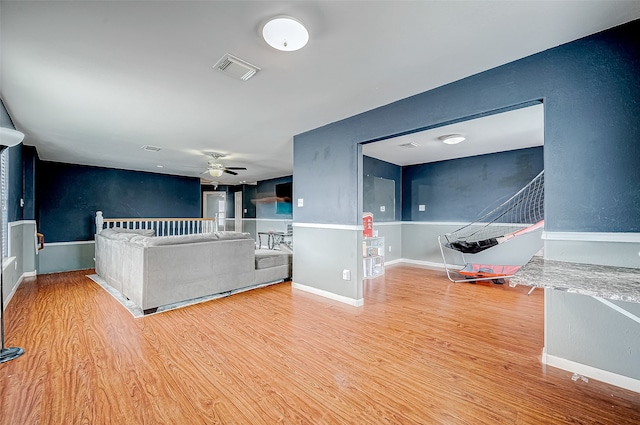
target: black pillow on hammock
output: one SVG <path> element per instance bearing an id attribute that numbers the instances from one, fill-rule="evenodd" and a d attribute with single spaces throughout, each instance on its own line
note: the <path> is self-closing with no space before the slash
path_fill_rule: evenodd
<path id="1" fill-rule="evenodd" d="M 498 245 L 498 241 L 494 238 L 484 240 L 475 242 L 458 241 L 449 243 L 451 248 L 464 253 L 477 253 L 494 246 Z"/>

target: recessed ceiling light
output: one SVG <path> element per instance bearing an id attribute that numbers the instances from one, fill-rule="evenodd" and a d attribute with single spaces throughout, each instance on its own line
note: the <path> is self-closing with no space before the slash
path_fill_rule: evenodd
<path id="1" fill-rule="evenodd" d="M 307 30 L 301 22 L 294 18 L 289 16 L 276 16 L 268 21 L 264 26 L 262 32 L 263 37 L 270 46 L 281 51 L 293 51 L 298 50 L 305 46 L 309 39 L 309 34 Z"/>
<path id="2" fill-rule="evenodd" d="M 165 166 L 161 165 L 158 165 L 155 167 L 159 168 L 163 168 Z"/>
<path id="3" fill-rule="evenodd" d="M 161 148 L 149 145 L 145 145 L 141 147 L 144 150 L 152 152 L 157 152 L 161 150 Z"/>
<path id="4" fill-rule="evenodd" d="M 466 139 L 463 135 L 459 134 L 449 134 L 451 135 L 446 135 L 439 137 L 439 140 L 446 144 L 450 144 L 451 145 L 460 143 Z"/>

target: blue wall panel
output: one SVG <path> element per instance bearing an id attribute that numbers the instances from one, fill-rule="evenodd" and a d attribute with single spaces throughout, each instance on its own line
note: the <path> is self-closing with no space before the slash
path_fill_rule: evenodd
<path id="1" fill-rule="evenodd" d="M 403 167 L 403 220 L 412 221 L 463 222 L 471 222 L 480 216 L 505 201 L 532 180 L 543 168 L 543 147 L 531 148 Z M 426 206 L 424 213 L 419 211 L 420 203 Z"/>
<path id="2" fill-rule="evenodd" d="M 640 153 L 640 67 L 640 43 L 636 40 L 640 29 L 640 19 L 632 22 L 525 58 L 294 137 L 294 174 L 296 178 L 296 198 L 303 196 L 311 201 L 309 208 L 295 209 L 295 221 L 326 223 L 357 224 L 359 220 L 357 175 L 363 171 L 357 168 L 357 144 L 475 117 L 542 99 L 545 107 L 545 185 L 546 231 L 603 232 L 640 232 L 640 168 L 637 164 Z"/>
<path id="3" fill-rule="evenodd" d="M 96 210 L 102 210 L 106 218 L 165 217 L 200 217 L 200 181 L 196 178 L 175 176 L 41 161 L 36 178 L 36 187 L 40 218 L 39 229 L 45 236 L 47 242 L 92 240 L 95 230 L 94 219 Z"/>
<path id="4" fill-rule="evenodd" d="M 361 150 L 355 142 L 360 140 L 353 134 L 358 130 L 339 122 L 334 124 L 294 137 L 294 172 L 295 176 L 293 218 L 297 222 L 360 225 L 362 220 L 358 210 L 359 184 L 362 179 L 362 170 L 359 166 L 359 154 Z M 303 207 L 297 207 L 298 199 L 303 199 Z"/>

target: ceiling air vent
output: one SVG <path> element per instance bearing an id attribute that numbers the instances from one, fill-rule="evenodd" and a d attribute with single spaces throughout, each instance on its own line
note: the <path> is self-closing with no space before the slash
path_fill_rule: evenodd
<path id="1" fill-rule="evenodd" d="M 161 150 L 161 148 L 149 145 L 145 145 L 141 147 L 143 150 L 153 152 L 157 152 Z"/>
<path id="2" fill-rule="evenodd" d="M 227 53 L 214 65 L 214 68 L 234 78 L 245 81 L 249 79 L 258 72 L 260 68 Z"/>
<path id="3" fill-rule="evenodd" d="M 417 143 L 413 142 L 411 142 L 407 143 L 398 145 L 398 147 L 408 149 L 415 148 L 419 146 Z"/>

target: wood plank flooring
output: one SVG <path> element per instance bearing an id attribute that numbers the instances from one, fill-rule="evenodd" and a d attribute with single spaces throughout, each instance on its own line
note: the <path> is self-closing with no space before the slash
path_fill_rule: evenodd
<path id="1" fill-rule="evenodd" d="M 365 283 L 365 306 L 356 308 L 293 289 L 288 282 L 173 311 L 136 319 L 95 283 L 84 276 L 92 271 L 45 275 L 23 281 L 6 311 L 7 345 L 24 347 L 26 355 L 0 366 L 0 424 L 520 424 L 640 424 L 640 395 L 591 380 L 573 382 L 570 373 L 540 364 L 543 343 L 543 291 L 526 296 L 527 288 L 477 284 L 452 284 L 438 271 L 403 265 L 389 266 L 384 276 Z"/>

